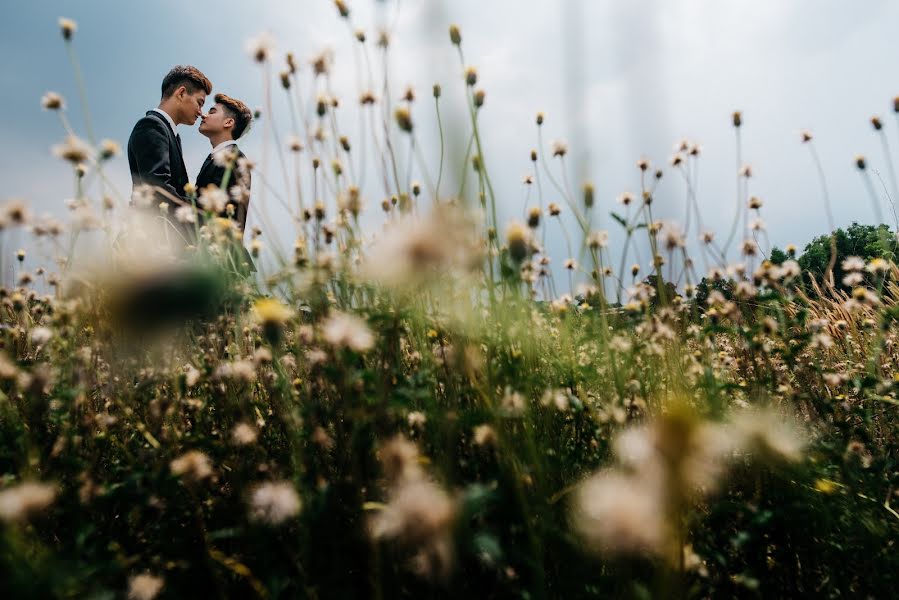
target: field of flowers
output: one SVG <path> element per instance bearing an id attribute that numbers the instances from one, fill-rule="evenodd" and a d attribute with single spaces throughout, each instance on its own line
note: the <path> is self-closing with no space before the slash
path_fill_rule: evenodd
<path id="1" fill-rule="evenodd" d="M 763 248 L 752 224 L 763 204 L 740 189 L 733 230 L 721 240 L 703 230 L 695 196 L 686 198 L 694 232 L 652 219 L 655 184 L 665 175 L 692 179 L 700 148 L 686 141 L 669 165 L 635 164 L 643 189 L 620 197 L 612 218 L 627 232 L 625 248 L 609 248 L 608 234 L 592 227 L 600 202 L 590 184 L 569 185 L 563 143 L 532 150 L 533 180 L 544 182 L 521 222 L 501 222 L 477 121 L 486 96 L 462 53 L 462 32 L 451 26 L 447 42 L 458 48 L 460 80 L 452 92 L 466 95 L 463 156 L 450 156 L 440 123 L 440 148 L 417 145 L 416 111 L 441 110 L 442 88 L 390 98 L 365 89 L 357 99 L 330 96 L 328 56 L 303 63 L 291 55 L 267 92 L 288 94 L 297 110 L 280 133 L 261 115 L 296 194 L 254 196 L 266 225 L 265 202 L 283 201 L 297 220 L 296 237 L 290 250 L 266 242 L 266 226 L 247 232 L 245 242 L 261 271 L 246 278 L 233 222 L 210 217 L 218 190 L 195 190 L 197 208 L 161 216 L 138 189 L 131 209 L 108 194 L 103 166 L 120 151 L 114 142 L 77 138 L 60 95 L 47 93 L 43 107 L 59 116 L 68 136 L 56 152 L 72 169 L 78 186 L 66 224 L 35 217 L 26 202 L 11 200 L 0 206 L 0 257 L 16 278 L 0 288 L 0 584 L 5 598 L 348 598 L 487 597 L 491 598 L 889 596 L 899 583 L 897 491 L 899 284 L 894 233 L 882 226 L 872 247 L 847 255 L 834 244 L 824 274 L 803 271 L 800 251 Z M 61 257 L 55 268 L 23 270 L 25 252 L 7 247 L 15 231 Z M 354 31 L 350 10 L 339 0 L 335 7 L 369 63 L 390 51 L 390 37 Z M 359 110 L 367 140 L 348 139 L 338 125 L 337 111 Z M 381 207 L 355 178 L 366 159 L 379 175 Z M 569 255 L 555 258 L 566 280 L 554 275 L 545 249 L 550 236 L 564 237 Z M 265 36 L 251 42 L 251 57 L 269 74 L 274 58 Z M 79 264 L 72 251 L 89 238 L 106 259 Z M 75 63 L 76 24 L 60 21 L 64 41 Z M 359 223 L 362 211 L 384 213 L 374 231 Z M 701 256 L 688 255 L 687 235 L 701 237 Z M 649 260 L 629 265 L 634 249 L 642 247 Z M 737 143 L 744 119 L 733 114 Z M 856 163 L 870 189 L 864 157 Z M 245 160 L 229 169 L 259 169 Z M 817 161 L 810 132 L 802 136 Z M 739 260 L 725 258 L 737 243 Z"/>

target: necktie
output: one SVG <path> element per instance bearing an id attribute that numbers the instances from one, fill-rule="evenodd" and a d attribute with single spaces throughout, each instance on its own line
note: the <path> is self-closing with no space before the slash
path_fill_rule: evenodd
<path id="1" fill-rule="evenodd" d="M 176 140 L 179 150 L 179 151 L 183 153 L 182 145 L 180 136 L 181 135 L 176 133 Z"/>

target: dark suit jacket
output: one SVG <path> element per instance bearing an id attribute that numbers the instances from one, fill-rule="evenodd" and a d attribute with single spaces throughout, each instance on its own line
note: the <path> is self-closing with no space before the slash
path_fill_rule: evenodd
<path id="1" fill-rule="evenodd" d="M 246 157 L 235 144 L 234 148 L 237 152 L 237 160 L 231 171 L 227 185 L 229 199 L 228 204 L 234 206 L 234 219 L 239 225 L 242 232 L 245 228 L 248 212 L 249 196 L 251 184 L 251 176 L 249 171 L 238 168 L 239 159 Z M 215 165 L 211 152 L 204 162 L 197 177 L 196 184 L 198 192 L 203 188 L 211 184 L 221 187 L 226 170 L 225 166 Z M 243 200 L 234 198 L 230 191 L 235 186 L 240 186 L 243 190 L 241 194 Z M 218 216 L 228 217 L 227 210 Z"/>
<path id="2" fill-rule="evenodd" d="M 251 179 L 250 170 L 241 169 L 238 165 L 240 159 L 246 157 L 238 147 L 234 145 L 237 155 L 227 183 L 228 204 L 234 207 L 233 218 L 238 224 L 242 233 L 245 229 L 248 212 Z M 228 167 L 216 165 L 210 153 L 205 160 L 197 177 L 196 183 L 197 193 L 205 187 L 211 184 L 221 188 L 227 168 Z M 245 247 L 241 243 L 239 256 L 235 256 L 236 264 L 246 263 L 249 272 L 255 272 L 256 268 L 252 259 Z M 241 191 L 237 199 L 230 193 L 233 186 L 239 186 Z M 229 217 L 227 207 L 219 216 L 221 217 Z"/>
<path id="3" fill-rule="evenodd" d="M 149 111 L 135 125 L 128 142 L 127 153 L 134 188 L 144 183 L 155 186 L 183 201 L 186 197 L 184 187 L 189 181 L 183 158 L 182 150 L 174 131 L 162 115 L 154 111 Z M 171 202 L 161 193 L 157 193 L 158 202 Z"/>

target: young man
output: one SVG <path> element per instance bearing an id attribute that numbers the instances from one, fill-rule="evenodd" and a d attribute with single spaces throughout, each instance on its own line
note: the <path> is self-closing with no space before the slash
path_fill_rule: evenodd
<path id="1" fill-rule="evenodd" d="M 181 140 L 176 130 L 178 124 L 193 125 L 200 116 L 207 96 L 212 91 L 212 84 L 204 74 L 193 66 L 179 66 L 171 69 L 162 81 L 161 90 L 161 100 L 157 108 L 150 110 L 135 125 L 128 142 L 128 157 L 134 190 L 143 185 L 154 185 L 153 208 L 164 202 L 171 213 L 181 201 L 187 201 L 184 187 L 189 181 L 183 158 Z"/>
<path id="2" fill-rule="evenodd" d="M 199 131 L 209 139 L 213 149 L 204 162 L 196 180 L 196 186 L 198 193 L 210 185 L 225 189 L 228 199 L 227 204 L 218 215 L 224 217 L 235 219 L 242 233 L 246 225 L 251 183 L 250 171 L 245 167 L 245 157 L 238 147 L 236 142 L 246 131 L 252 120 L 252 111 L 242 102 L 223 94 L 216 94 L 215 104 L 201 119 Z M 228 180 L 224 182 L 225 174 L 229 172 Z"/>

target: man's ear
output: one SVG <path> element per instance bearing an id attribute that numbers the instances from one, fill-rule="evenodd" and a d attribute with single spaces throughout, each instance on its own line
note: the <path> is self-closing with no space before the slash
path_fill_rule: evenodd
<path id="1" fill-rule="evenodd" d="M 223 122 L 223 128 L 228 129 L 232 128 L 233 127 L 235 123 L 235 119 L 231 117 L 227 117 Z"/>
<path id="2" fill-rule="evenodd" d="M 182 85 L 183 86 L 179 86 L 175 91 L 174 94 L 179 100 L 183 100 L 184 96 L 188 93 L 187 92 L 186 86 Z"/>

